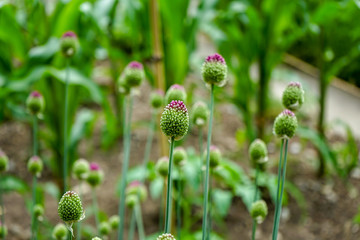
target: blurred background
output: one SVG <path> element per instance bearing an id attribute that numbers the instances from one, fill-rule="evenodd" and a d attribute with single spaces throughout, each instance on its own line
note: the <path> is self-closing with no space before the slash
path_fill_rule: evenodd
<path id="1" fill-rule="evenodd" d="M 117 88 L 117 80 L 125 67 L 132 59 L 144 63 L 146 79 L 135 98 L 131 156 L 129 179 L 136 179 L 138 167 L 142 161 L 151 116 L 149 94 L 154 89 L 167 90 L 173 83 L 184 85 L 188 95 L 187 104 L 189 109 L 198 100 L 208 101 L 210 95 L 201 78 L 201 66 L 206 56 L 218 52 L 225 58 L 229 70 L 228 83 L 225 87 L 216 89 L 216 102 L 213 141 L 223 152 L 224 164 L 214 178 L 213 207 L 213 239 L 230 239 L 249 238 L 251 233 L 251 219 L 248 212 L 253 172 L 247 154 L 248 145 L 256 138 L 262 138 L 268 145 L 270 162 L 259 183 L 269 207 L 269 217 L 258 229 L 258 239 L 270 239 L 272 225 L 274 186 L 268 182 L 275 177 L 280 142 L 272 134 L 272 122 L 282 110 L 281 95 L 288 82 L 299 81 L 305 90 L 305 103 L 297 115 L 300 127 L 289 146 L 288 180 L 280 229 L 280 239 L 360 239 L 360 170 L 359 165 L 360 123 L 360 0 L 355 0 L 96 0 L 0 0 L 0 147 L 10 158 L 10 170 L 1 175 L 0 183 L 5 192 L 4 201 L 8 239 L 30 239 L 31 176 L 26 169 L 26 163 L 31 155 L 32 144 L 31 117 L 26 110 L 25 101 L 31 90 L 39 90 L 45 96 L 46 106 L 39 128 L 40 154 L 46 165 L 37 190 L 45 207 L 44 219 L 39 227 L 39 239 L 49 239 L 54 225 L 60 221 L 57 215 L 57 202 L 59 198 L 62 172 L 65 60 L 60 51 L 60 39 L 63 33 L 70 30 L 76 33 L 79 41 L 79 49 L 71 61 L 69 97 L 70 144 L 69 155 L 70 166 L 80 157 L 99 163 L 106 174 L 104 185 L 98 189 L 100 207 L 103 219 L 118 212 L 116 188 L 121 170 L 122 142 L 122 97 Z M 151 196 L 143 205 L 143 216 L 147 235 L 157 233 L 162 183 L 155 174 L 154 163 L 149 164 L 151 179 L 147 184 Z M 201 196 L 190 189 L 183 202 L 183 239 L 198 239 L 201 232 Z M 187 137 L 181 142 L 194 162 L 200 159 L 197 149 L 199 131 L 193 125 Z M 90 191 L 85 189 L 84 202 L 89 204 L 84 230 L 84 239 L 95 231 Z M 161 141 L 161 134 L 156 132 L 150 157 L 152 163 L 167 153 L 167 141 Z M 190 186 L 195 179 L 189 168 L 185 175 Z M 72 179 L 72 187 L 77 188 L 78 181 Z"/>

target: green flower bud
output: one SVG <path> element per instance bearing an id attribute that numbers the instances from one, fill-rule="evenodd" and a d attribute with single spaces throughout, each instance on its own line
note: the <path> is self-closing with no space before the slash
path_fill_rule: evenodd
<path id="1" fill-rule="evenodd" d="M 285 107 L 285 108 L 289 109 L 293 111 L 298 110 L 302 105 L 304 101 L 304 91 L 302 88 L 301 84 L 298 82 L 291 82 L 286 88 L 283 93 L 282 100 L 282 102 Z"/>
<path id="2" fill-rule="evenodd" d="M 140 182 L 138 181 L 134 181 L 130 183 L 126 189 L 126 195 L 134 195 L 138 197 L 140 197 L 140 201 L 143 202 L 146 200 L 147 196 L 147 191 L 146 187 Z"/>
<path id="3" fill-rule="evenodd" d="M 111 230 L 111 227 L 109 223 L 107 222 L 101 222 L 99 227 L 99 231 L 102 236 L 105 236 L 109 234 Z"/>
<path id="4" fill-rule="evenodd" d="M 94 237 L 94 238 L 91 239 L 93 240 L 102 240 L 102 239 L 98 237 Z"/>
<path id="5" fill-rule="evenodd" d="M 175 148 L 173 155 L 173 160 L 175 165 L 182 165 L 187 159 L 187 154 L 184 148 L 180 147 L 176 147 L 178 148 Z"/>
<path id="6" fill-rule="evenodd" d="M 109 223 L 112 229 L 114 230 L 118 228 L 120 221 L 120 219 L 118 215 L 114 215 L 109 218 Z"/>
<path id="7" fill-rule="evenodd" d="M 260 139 L 256 139 L 250 144 L 249 149 L 249 156 L 253 166 L 256 166 L 256 164 L 263 164 L 267 162 L 268 160 L 268 154 L 266 144 Z"/>
<path id="8" fill-rule="evenodd" d="M 203 127 L 206 123 L 208 119 L 209 113 L 209 109 L 207 105 L 205 103 L 201 102 L 196 102 L 193 107 L 192 114 L 192 120 L 193 124 L 199 127 Z"/>
<path id="9" fill-rule="evenodd" d="M 5 240 L 5 236 L 6 237 L 8 232 L 7 227 L 0 222 L 0 237 L 4 237 Z"/>
<path id="10" fill-rule="evenodd" d="M 36 177 L 40 177 L 40 175 L 43 169 L 43 163 L 39 156 L 32 156 L 29 160 L 27 165 L 28 171 L 32 174 L 38 176 Z"/>
<path id="11" fill-rule="evenodd" d="M 213 145 L 211 146 L 210 147 L 210 167 L 212 168 L 216 168 L 220 163 L 222 158 L 222 154 L 219 148 Z M 204 153 L 206 158 L 206 150 Z"/>
<path id="12" fill-rule="evenodd" d="M 164 95 L 163 91 L 159 89 L 159 90 L 152 92 L 150 96 L 150 101 L 151 105 L 154 109 L 158 109 L 162 107 L 163 105 L 164 99 Z"/>
<path id="13" fill-rule="evenodd" d="M 104 175 L 99 166 L 97 163 L 91 163 L 90 166 L 90 170 L 87 176 L 86 180 L 90 186 L 95 187 L 99 185 L 103 182 L 104 176 Z"/>
<path id="14" fill-rule="evenodd" d="M 66 223 L 70 225 L 83 219 L 84 219 L 85 215 L 82 205 L 81 200 L 77 193 L 73 191 L 69 191 L 64 194 L 60 200 L 58 207 L 58 213 L 61 219 Z"/>
<path id="15" fill-rule="evenodd" d="M 69 31 L 64 33 L 61 39 L 61 44 L 60 46 L 62 54 L 66 57 L 72 57 L 75 53 L 77 50 L 78 42 L 77 37 L 75 33 L 71 31 Z"/>
<path id="16" fill-rule="evenodd" d="M 157 237 L 157 240 L 176 240 L 175 237 L 168 233 L 165 233 Z"/>
<path id="17" fill-rule="evenodd" d="M 131 88 L 132 87 L 136 87 L 140 86 L 141 83 L 145 77 L 145 72 L 144 74 L 143 66 L 141 63 L 134 61 L 128 64 L 123 73 L 123 76 L 125 84 Z"/>
<path id="18" fill-rule="evenodd" d="M 118 89 L 121 94 L 128 95 L 130 92 L 130 87 L 125 81 L 125 79 L 122 74 L 118 80 Z"/>
<path id="19" fill-rule="evenodd" d="M 178 100 L 176 101 L 181 101 L 185 103 L 187 98 L 187 95 L 185 90 L 184 87 L 178 84 L 174 84 L 168 89 L 165 95 L 165 103 L 166 105 L 172 102 L 173 101 Z"/>
<path id="20" fill-rule="evenodd" d="M 157 162 L 155 166 L 155 168 L 159 174 L 160 176 L 164 177 L 164 178 L 168 176 L 169 166 L 169 161 L 168 157 L 164 156 L 165 157 L 160 158 Z"/>
<path id="21" fill-rule="evenodd" d="M 251 207 L 250 212 L 251 217 L 259 224 L 261 224 L 264 220 L 268 213 L 268 210 L 266 202 L 262 200 L 257 200 L 259 201 L 254 202 Z"/>
<path id="22" fill-rule="evenodd" d="M 127 195 L 125 201 L 126 206 L 131 209 L 135 207 L 135 206 L 138 202 L 138 197 L 135 195 Z"/>
<path id="23" fill-rule="evenodd" d="M 37 91 L 33 91 L 29 96 L 26 101 L 26 105 L 27 109 L 31 114 L 36 115 L 42 114 L 45 108 L 45 101 L 43 96 Z"/>
<path id="24" fill-rule="evenodd" d="M 273 131 L 276 136 L 282 138 L 286 138 L 288 139 L 293 137 L 298 126 L 297 120 L 295 114 L 289 110 L 286 109 L 281 113 L 277 116 L 274 122 Z"/>
<path id="25" fill-rule="evenodd" d="M 9 161 L 8 158 L 5 153 L 1 150 L 0 151 L 0 173 L 8 170 L 9 165 Z"/>
<path id="26" fill-rule="evenodd" d="M 33 209 L 35 217 L 38 218 L 42 217 L 44 214 L 44 209 L 42 205 L 41 204 L 37 204 L 33 207 L 35 208 Z"/>
<path id="27" fill-rule="evenodd" d="M 179 140 L 183 138 L 183 136 L 187 133 L 189 126 L 189 117 L 187 109 L 185 105 L 182 101 L 177 101 L 175 100 L 166 106 L 160 120 L 160 127 L 163 133 L 170 138 L 174 138 L 175 140 Z"/>
<path id="28" fill-rule="evenodd" d="M 208 56 L 205 61 L 202 67 L 202 75 L 203 79 L 206 83 L 211 85 L 213 84 L 221 87 L 225 85 L 226 84 L 227 70 L 227 66 L 223 57 L 220 55 L 216 53 L 216 54 Z"/>
<path id="29" fill-rule="evenodd" d="M 65 225 L 61 223 L 60 223 L 58 224 L 54 227 L 54 228 L 52 232 L 52 237 L 57 240 L 64 240 L 68 238 L 67 233 L 68 235 L 68 231 Z"/>
<path id="30" fill-rule="evenodd" d="M 82 180 L 86 179 L 88 174 L 90 170 L 90 166 L 87 160 L 83 159 L 78 159 L 78 160 L 74 162 L 73 168 L 72 170 L 74 175 L 78 180 Z"/>

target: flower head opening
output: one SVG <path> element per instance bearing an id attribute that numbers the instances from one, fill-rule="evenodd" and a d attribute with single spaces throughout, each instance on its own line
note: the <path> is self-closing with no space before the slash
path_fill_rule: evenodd
<path id="1" fill-rule="evenodd" d="M 90 170 L 93 171 L 99 171 L 100 169 L 100 168 L 99 164 L 98 164 L 94 162 L 90 163 Z"/>
<path id="2" fill-rule="evenodd" d="M 135 61 L 133 61 L 129 63 L 128 66 L 129 68 L 136 69 L 143 69 L 143 65 L 139 62 Z"/>
<path id="3" fill-rule="evenodd" d="M 69 31 L 65 32 L 62 36 L 62 38 L 70 38 L 68 37 L 73 38 L 77 38 L 77 35 L 72 31 Z"/>
<path id="4" fill-rule="evenodd" d="M 225 60 L 220 54 L 216 53 L 212 55 L 210 55 L 208 56 L 205 61 L 208 62 L 219 62 L 223 64 L 225 64 Z"/>

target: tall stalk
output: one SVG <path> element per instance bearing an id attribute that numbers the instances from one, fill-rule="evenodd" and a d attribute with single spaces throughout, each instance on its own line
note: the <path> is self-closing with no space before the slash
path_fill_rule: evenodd
<path id="1" fill-rule="evenodd" d="M 211 142 L 212 126 L 213 118 L 214 98 L 214 86 L 215 85 L 211 84 L 211 88 L 210 107 L 210 117 L 208 129 L 207 144 L 206 168 L 206 173 L 204 187 L 204 198 L 203 202 L 204 208 L 203 213 L 202 234 L 202 240 L 206 240 L 207 226 L 207 220 L 208 208 L 209 190 L 209 186 L 208 188 L 209 182 L 209 178 L 210 158 L 210 148 Z"/>
<path id="2" fill-rule="evenodd" d="M 179 180 L 177 182 L 177 187 L 178 191 L 176 203 L 176 212 L 177 230 L 177 240 L 181 240 L 181 223 L 182 225 L 181 218 L 181 202 L 182 192 L 181 175 L 181 170 L 179 173 Z"/>
<path id="3" fill-rule="evenodd" d="M 37 221 L 35 217 L 34 210 L 34 208 L 36 204 L 36 194 L 37 182 L 37 178 L 36 174 L 33 175 L 32 194 L 32 198 L 31 217 L 31 239 L 37 240 L 36 221 Z M 38 124 L 37 117 L 35 114 L 33 117 L 33 155 L 36 156 L 37 156 L 38 152 L 38 138 L 37 140 Z"/>
<path id="4" fill-rule="evenodd" d="M 142 214 L 140 202 L 139 203 L 135 205 L 134 212 L 135 210 L 135 216 L 137 224 L 139 237 L 139 240 L 145 240 L 145 232 L 143 224 Z"/>
<path id="5" fill-rule="evenodd" d="M 119 214 L 120 222 L 118 232 L 118 240 L 122 240 L 123 238 L 124 227 L 125 219 L 125 198 L 126 178 L 128 169 L 130 153 L 131 141 L 131 128 L 132 106 L 132 102 L 133 102 L 131 94 L 128 97 L 128 101 L 123 101 L 124 102 L 123 109 L 124 113 L 123 114 L 124 118 L 123 120 L 124 138 L 124 142 L 123 146 L 124 156 L 122 168 L 121 184 L 120 189 L 120 201 Z M 127 103 L 128 102 L 128 111 L 126 111 Z M 125 113 L 128 112 L 128 114 Z"/>
<path id="6" fill-rule="evenodd" d="M 95 188 L 93 186 L 92 191 L 93 208 L 94 212 L 95 218 L 95 220 L 97 231 L 98 234 L 101 235 L 99 230 L 100 226 L 99 213 L 97 199 Z"/>
<path id="7" fill-rule="evenodd" d="M 1 223 L 0 227 L 5 227 L 5 215 L 4 211 L 3 194 L 3 187 L 1 184 L 0 189 L 0 202 L 1 218 Z M 2 240 L 5 240 L 5 233 L 3 230 L 1 235 L 2 236 L 0 236 Z M 3 177 L 1 176 L 2 174 L 0 173 L 0 177 Z"/>
<path id="8" fill-rule="evenodd" d="M 63 146 L 64 150 L 63 155 L 63 176 L 64 192 L 66 192 L 68 187 L 67 183 L 68 165 L 68 143 L 67 139 L 68 125 L 68 95 L 69 75 L 69 70 L 70 70 L 69 66 L 70 60 L 66 58 L 66 66 L 65 85 L 65 100 L 64 119 L 64 127 L 63 138 L 64 143 Z"/>
<path id="9" fill-rule="evenodd" d="M 170 233 L 171 223 L 171 206 L 172 200 L 171 202 L 172 192 L 172 175 L 173 157 L 173 153 L 175 141 L 174 137 L 171 137 L 170 141 L 169 160 L 169 168 L 167 186 L 166 206 L 165 219 L 165 228 L 164 233 Z"/>
<path id="10" fill-rule="evenodd" d="M 80 220 L 77 224 L 77 239 L 80 240 L 81 240 L 81 234 L 82 236 L 81 229 L 81 222 Z M 82 187 L 83 181 L 81 180 L 79 184 L 79 195 L 82 200 Z"/>
<path id="11" fill-rule="evenodd" d="M 258 186 L 257 187 L 258 181 L 259 167 L 257 163 L 256 162 L 256 166 L 255 181 L 255 192 L 254 196 L 253 203 L 257 200 Z M 254 218 L 253 222 L 252 233 L 252 240 L 256 240 L 255 239 L 257 224 L 256 220 Z"/>
<path id="12" fill-rule="evenodd" d="M 136 226 L 136 223 L 135 210 L 133 209 L 131 214 L 130 225 L 128 237 L 128 240 L 132 240 L 134 239 L 134 235 Z"/>

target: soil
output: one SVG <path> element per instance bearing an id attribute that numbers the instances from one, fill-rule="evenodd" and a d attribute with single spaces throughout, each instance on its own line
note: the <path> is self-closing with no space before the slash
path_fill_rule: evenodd
<path id="1" fill-rule="evenodd" d="M 360 178 L 352 177 L 345 181 L 333 176 L 319 180 L 316 176 L 316 152 L 310 145 L 302 146 L 299 152 L 300 139 L 293 139 L 289 147 L 291 156 L 289 160 L 287 179 L 298 187 L 306 199 L 306 206 L 305 217 L 302 217 L 302 211 L 294 199 L 290 197 L 288 204 L 284 208 L 281 220 L 279 239 L 294 240 L 319 240 L 360 240 L 360 227 L 352 221 L 357 212 L 360 205 L 359 191 L 360 187 Z M 118 213 L 118 199 L 114 192 L 115 185 L 121 172 L 122 148 L 122 140 L 118 141 L 112 149 L 102 150 L 100 146 L 101 126 L 105 123 L 99 119 L 92 140 L 84 139 L 79 146 L 79 155 L 87 160 L 98 162 L 105 173 L 105 181 L 101 187 L 97 189 L 99 208 L 110 216 Z M 216 110 L 213 137 L 213 143 L 223 151 L 224 155 L 239 163 L 246 171 L 250 172 L 246 151 L 247 147 L 239 146 L 235 138 L 235 134 L 238 129 L 243 127 L 238 110 L 231 104 L 220 103 L 216 105 Z M 11 161 L 10 171 L 6 173 L 19 177 L 31 186 L 31 177 L 26 170 L 26 162 L 31 152 L 31 127 L 25 123 L 17 122 L 5 122 L 0 127 L 0 146 L 7 154 Z M 7 239 L 30 239 L 30 217 L 25 205 L 25 199 L 30 201 L 30 192 L 24 195 L 16 193 L 9 193 L 4 196 L 6 222 L 9 232 Z M 222 227 L 216 227 L 226 240 L 250 239 L 251 233 L 252 221 L 245 206 L 239 198 L 234 198 L 230 211 L 225 220 L 226 225 Z M 147 133 L 147 129 L 143 127 L 138 127 L 134 124 L 132 135 L 131 161 L 129 166 L 134 166 L 142 162 Z M 147 235 L 158 231 L 159 211 L 160 205 L 158 201 L 149 198 L 143 205 L 143 218 Z M 150 87 L 146 84 L 140 88 L 142 95 L 135 97 L 133 123 L 150 120 L 150 112 L 147 102 Z M 271 239 L 274 207 L 268 198 L 269 214 L 264 223 L 258 226 L 257 239 L 262 240 Z M 57 199 L 45 193 L 45 217 L 52 225 L 59 222 L 57 211 Z M 271 138 L 269 149 L 271 162 L 269 170 L 276 174 L 276 161 L 278 154 L 277 139 Z M 197 133 L 194 128 L 184 142 L 185 146 L 197 146 Z M 158 134 L 156 133 L 151 154 L 151 159 L 156 159 L 160 157 Z M 200 82 L 192 96 L 203 96 L 206 100 L 208 93 Z M 91 206 L 91 193 L 89 188 L 85 188 L 83 201 L 85 206 Z M 43 177 L 39 180 L 42 185 L 52 180 L 51 172 L 45 170 Z M 94 224 L 93 216 L 84 220 L 84 224 Z M 78 187 L 78 182 L 72 180 L 73 189 Z M 269 133 L 271 133 L 271 125 L 269 125 Z"/>

